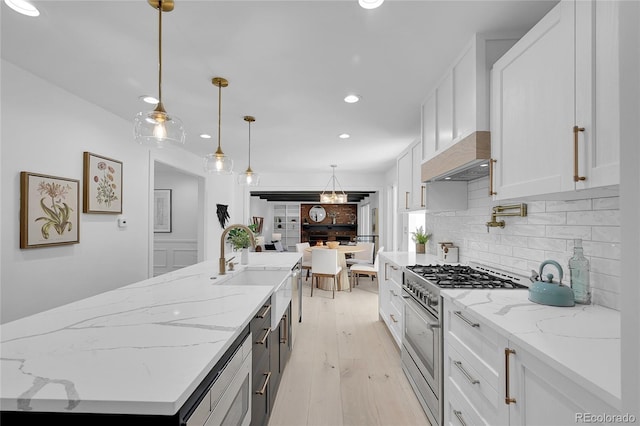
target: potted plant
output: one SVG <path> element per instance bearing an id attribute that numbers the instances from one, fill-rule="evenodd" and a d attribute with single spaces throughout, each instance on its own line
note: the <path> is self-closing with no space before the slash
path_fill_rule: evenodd
<path id="1" fill-rule="evenodd" d="M 241 250 L 241 264 L 248 264 L 248 249 L 251 243 L 249 235 L 244 229 L 240 228 L 235 228 L 230 230 L 226 240 L 232 245 L 235 251 Z M 258 224 L 252 224 L 247 227 L 255 234 L 257 230 Z"/>
<path id="2" fill-rule="evenodd" d="M 415 232 L 411 232 L 413 241 L 416 243 L 416 253 L 426 253 L 426 245 L 431 235 L 425 232 L 422 226 L 421 226 L 417 228 Z"/>

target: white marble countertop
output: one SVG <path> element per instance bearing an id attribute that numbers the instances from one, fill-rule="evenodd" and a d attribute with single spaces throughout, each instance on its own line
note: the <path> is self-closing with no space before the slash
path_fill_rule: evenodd
<path id="1" fill-rule="evenodd" d="M 220 285 L 235 274 L 213 279 L 218 273 L 218 261 L 207 261 L 5 324 L 0 327 L 1 345 L 0 374 L 0 408 L 7 411 L 26 410 L 54 412 L 78 412 L 174 415 L 249 322 L 280 282 L 269 285 Z M 283 279 L 301 256 L 296 253 L 263 254 L 251 253 L 248 269 L 283 269 Z M 238 264 L 235 275 L 244 269 Z"/>
<path id="2" fill-rule="evenodd" d="M 619 408 L 621 395 L 620 347 L 620 312 L 597 305 L 577 305 L 573 307 L 554 307 L 537 304 L 528 300 L 528 290 L 441 290 L 443 297 L 453 300 L 463 308 L 473 312 L 492 324 L 499 333 L 602 399 L 615 408 Z M 401 266 L 441 263 L 436 256 L 402 252 L 384 252 L 385 257 Z"/>
<path id="3" fill-rule="evenodd" d="M 461 306 L 462 310 L 468 310 L 488 321 L 499 333 L 603 400 L 615 408 L 619 408 L 621 395 L 620 346 L 620 316 L 618 311 L 594 305 L 577 305 L 573 307 L 556 307 L 537 304 L 528 300 L 528 290 L 443 290 L 440 294 Z"/>

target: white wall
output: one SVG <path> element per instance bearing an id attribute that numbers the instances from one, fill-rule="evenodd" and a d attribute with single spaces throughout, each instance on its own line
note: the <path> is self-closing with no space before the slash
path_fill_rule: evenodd
<path id="1" fill-rule="evenodd" d="M 198 177 L 180 171 L 172 167 L 162 166 L 156 162 L 154 177 L 154 189 L 171 189 L 171 233 L 154 233 L 153 262 L 154 276 L 194 264 L 198 262 L 198 236 L 199 198 L 199 186 Z"/>
<path id="2" fill-rule="evenodd" d="M 151 265 L 150 259 L 153 235 L 149 218 L 153 184 L 153 163 L 155 159 L 185 170 L 202 170 L 201 159 L 183 150 L 151 151 L 134 143 L 132 136 L 132 122 L 118 117 L 63 90 L 3 60 L 1 80 L 1 198 L 2 202 L 0 295 L 1 301 L 1 322 L 6 322 L 150 277 Z M 27 171 L 82 180 L 82 154 L 84 150 L 123 161 L 123 214 L 128 218 L 128 227 L 124 229 L 117 227 L 118 215 L 96 214 L 80 214 L 80 244 L 19 250 L 19 172 Z M 216 202 L 229 202 L 234 198 L 225 178 L 207 178 L 199 191 L 204 210 Z M 197 229 L 205 235 L 201 242 L 203 257 L 217 258 L 216 240 L 222 230 L 213 226 L 215 215 L 201 213 Z"/>
<path id="3" fill-rule="evenodd" d="M 488 177 L 469 182 L 468 189 L 468 210 L 426 215 L 426 229 L 433 234 L 427 249 L 435 254 L 437 241 L 451 241 L 460 247 L 460 262 L 476 261 L 528 276 L 532 270 L 538 270 L 540 263 L 548 258 L 558 261 L 564 268 L 564 282 L 568 282 L 568 272 L 567 263 L 572 254 L 573 238 L 582 238 L 585 255 L 590 261 L 593 302 L 619 310 L 621 245 L 619 199 L 615 197 L 569 201 L 527 201 L 528 217 L 505 217 L 505 229 L 491 228 L 488 233 L 485 223 L 490 220 L 491 208 L 494 204 L 488 196 Z M 513 203 L 507 201 L 499 203 L 505 205 Z"/>

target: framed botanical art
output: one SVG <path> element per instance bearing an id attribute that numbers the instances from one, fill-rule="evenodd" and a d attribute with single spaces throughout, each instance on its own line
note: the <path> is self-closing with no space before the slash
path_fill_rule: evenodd
<path id="1" fill-rule="evenodd" d="M 22 171 L 20 177 L 20 248 L 32 248 L 79 243 L 79 214 L 80 184 L 78 180 L 32 173 Z"/>
<path id="2" fill-rule="evenodd" d="M 84 152 L 83 213 L 106 213 L 117 214 L 122 213 L 122 184 L 123 180 L 122 176 L 123 170 L 122 162 L 101 156 L 88 152 Z"/>
<path id="3" fill-rule="evenodd" d="M 154 233 L 172 233 L 172 203 L 171 201 L 172 189 L 156 189 L 154 192 Z"/>

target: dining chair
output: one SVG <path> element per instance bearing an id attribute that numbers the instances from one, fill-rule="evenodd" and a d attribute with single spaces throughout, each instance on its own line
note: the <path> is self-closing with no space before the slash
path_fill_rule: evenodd
<path id="1" fill-rule="evenodd" d="M 311 297 L 313 296 L 314 280 L 315 277 L 315 285 L 319 285 L 319 277 L 333 277 L 333 284 L 332 288 L 333 292 L 332 297 L 335 298 L 335 292 L 342 267 L 338 263 L 338 253 L 337 249 L 314 249 L 311 254 L 312 260 L 312 265 L 311 274 L 312 278 L 311 287 Z"/>
<path id="2" fill-rule="evenodd" d="M 357 286 L 358 284 L 359 275 L 365 275 L 373 277 L 378 277 L 378 271 L 379 255 L 384 249 L 384 247 L 380 247 L 375 256 L 374 263 L 372 264 L 355 264 L 350 267 L 351 279 Z M 350 291 L 352 287 L 350 282 Z"/>
<path id="3" fill-rule="evenodd" d="M 306 272 L 305 282 L 309 277 L 312 264 L 311 263 L 311 251 L 304 250 L 310 247 L 310 242 L 303 242 L 301 243 L 296 243 L 296 250 L 298 253 L 302 253 L 302 270 L 306 269 L 307 273 Z"/>
<path id="4" fill-rule="evenodd" d="M 356 248 L 360 248 L 364 249 L 363 251 L 355 252 L 352 257 L 346 260 L 348 266 L 356 264 L 372 264 L 374 249 L 374 243 L 370 242 L 360 242 L 356 244 Z"/>

